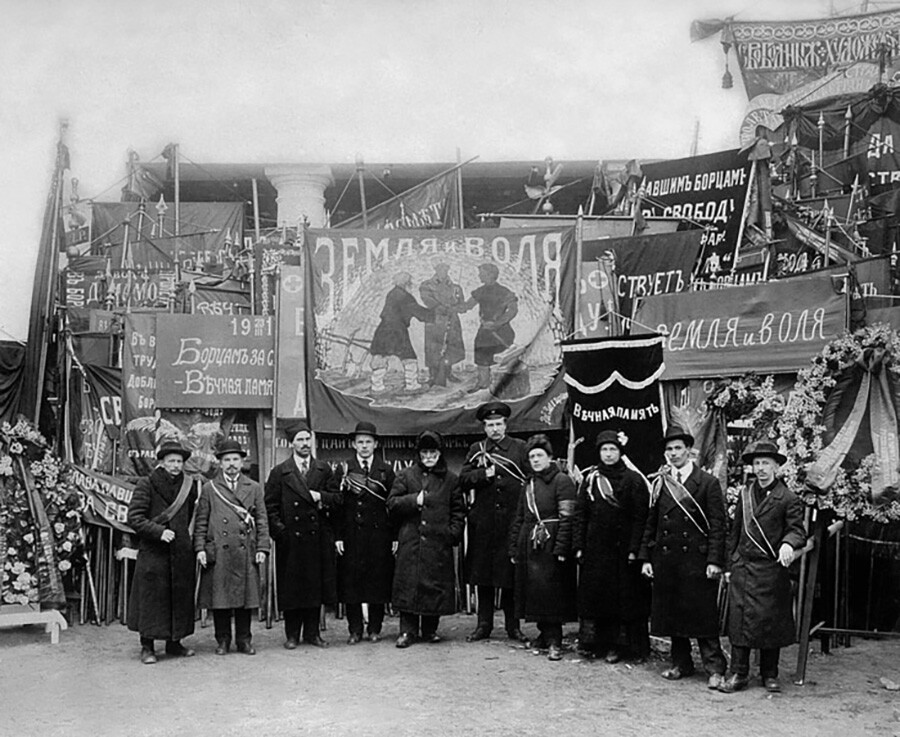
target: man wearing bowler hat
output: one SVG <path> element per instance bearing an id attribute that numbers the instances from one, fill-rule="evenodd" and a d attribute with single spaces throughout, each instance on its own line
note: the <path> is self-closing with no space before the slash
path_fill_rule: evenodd
<path id="1" fill-rule="evenodd" d="M 298 646 L 302 632 L 303 642 L 319 647 L 328 647 L 319 634 L 321 605 L 336 602 L 336 580 L 333 530 L 327 513 L 337 510 L 342 500 L 338 485 L 329 465 L 312 457 L 312 436 L 308 423 L 293 422 L 286 427 L 286 434 L 292 450 L 291 457 L 272 468 L 265 486 L 265 502 L 268 513 L 270 534 L 276 545 L 276 579 L 279 608 L 283 611 L 286 640 L 284 647 L 291 650 Z"/>
<path id="2" fill-rule="evenodd" d="M 252 656 L 256 652 L 251 642 L 251 612 L 260 606 L 259 581 L 259 566 L 264 566 L 270 546 L 267 515 L 262 487 L 241 473 L 243 461 L 247 454 L 236 440 L 225 440 L 215 449 L 220 468 L 215 476 L 204 484 L 199 501 L 194 531 L 194 547 L 201 570 L 198 607 L 212 610 L 216 643 L 216 655 L 228 654 L 232 638 L 232 617 L 237 651 Z"/>
<path id="3" fill-rule="evenodd" d="M 177 441 L 163 441 L 157 452 L 158 467 L 137 483 L 128 509 L 127 522 L 134 530 L 139 543 L 128 616 L 128 628 L 140 634 L 142 664 L 157 663 L 153 640 L 165 640 L 165 653 L 178 657 L 194 656 L 194 650 L 181 644 L 180 639 L 194 632 L 194 595 L 195 567 L 192 541 L 189 527 L 193 514 L 200 482 L 184 472 L 184 463 L 192 454 Z"/>
<path id="4" fill-rule="evenodd" d="M 477 626 L 467 637 L 468 642 L 489 638 L 493 628 L 495 590 L 500 588 L 507 635 L 512 640 L 525 641 L 514 612 L 514 567 L 508 555 L 508 538 L 510 526 L 515 516 L 526 476 L 527 458 L 524 441 L 507 436 L 507 420 L 511 414 L 511 408 L 503 402 L 491 401 L 477 409 L 476 417 L 482 424 L 486 437 L 470 446 L 460 474 L 460 486 L 469 501 L 468 536 L 465 571 L 469 583 L 476 586 L 478 595 Z"/>
<path id="5" fill-rule="evenodd" d="M 794 559 L 794 551 L 806 545 L 802 501 L 775 475 L 786 459 L 773 441 L 766 439 L 751 444 L 743 456 L 743 463 L 752 466 L 756 479 L 742 490 L 728 542 L 729 589 L 728 636 L 732 647 L 731 676 L 719 690 L 729 693 L 743 689 L 749 684 L 750 652 L 753 647 L 760 650 L 760 676 L 767 691 L 774 693 L 781 691 L 778 676 L 780 649 L 795 641 L 795 625 L 792 607 L 791 577 L 788 570 Z"/>
<path id="6" fill-rule="evenodd" d="M 678 426 L 670 426 L 664 438 L 666 463 L 654 481 L 650 508 L 638 558 L 643 561 L 642 574 L 652 580 L 651 635 L 671 637 L 671 667 L 661 673 L 667 680 L 679 680 L 694 673 L 690 638 L 697 638 L 702 663 L 708 677 L 707 687 L 715 690 L 725 682 L 726 662 L 719 639 L 718 606 L 718 587 L 724 564 L 726 528 L 726 514 L 720 485 L 714 477 L 702 470 L 691 460 L 690 452 L 695 440 L 690 433 Z"/>
<path id="7" fill-rule="evenodd" d="M 343 498 L 342 508 L 336 515 L 335 527 L 339 598 L 346 606 L 349 633 L 348 644 L 358 644 L 363 638 L 363 602 L 368 604 L 367 638 L 374 643 L 380 639 L 386 604 L 390 602 L 395 553 L 397 546 L 395 526 L 390 519 L 386 504 L 395 476 L 392 468 L 374 453 L 379 445 L 376 426 L 369 422 L 359 422 L 350 437 L 354 454 L 342 467 L 340 487 Z"/>

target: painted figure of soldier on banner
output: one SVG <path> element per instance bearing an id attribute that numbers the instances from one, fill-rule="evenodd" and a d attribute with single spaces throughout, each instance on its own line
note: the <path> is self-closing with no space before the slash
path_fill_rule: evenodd
<path id="1" fill-rule="evenodd" d="M 353 418 L 373 415 L 385 434 L 413 434 L 427 429 L 458 433 L 479 431 L 466 412 L 495 397 L 512 405 L 518 429 L 531 430 L 559 427 L 565 392 L 560 380 L 562 355 L 559 341 L 571 332 L 574 294 L 574 236 L 572 227 L 551 229 L 382 231 L 310 230 L 307 237 L 310 295 L 307 315 L 315 320 L 307 331 L 309 366 L 310 415 L 321 432 L 347 433 Z"/>

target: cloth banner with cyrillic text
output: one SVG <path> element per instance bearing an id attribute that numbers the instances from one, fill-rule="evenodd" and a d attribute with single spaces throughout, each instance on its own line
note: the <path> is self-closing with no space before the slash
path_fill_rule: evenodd
<path id="1" fill-rule="evenodd" d="M 179 315 L 159 314 L 157 318 L 156 364 L 157 368 L 156 403 L 157 407 L 176 408 L 262 409 L 271 407 L 274 390 L 274 318 L 262 316 Z"/>
<path id="2" fill-rule="evenodd" d="M 125 480 L 87 469 L 74 464 L 71 472 L 73 481 L 82 496 L 82 514 L 88 524 L 112 527 L 123 532 L 134 532 L 127 524 L 127 512 L 135 486 Z"/>
<path id="3" fill-rule="evenodd" d="M 615 287 L 620 315 L 630 319 L 635 298 L 650 295 L 686 291 L 690 286 L 692 272 L 700 250 L 700 243 L 704 234 L 702 229 L 652 235 L 583 241 L 581 253 L 582 265 L 581 274 L 582 282 L 577 299 L 576 329 L 579 337 L 601 337 L 610 334 L 605 328 L 609 320 L 604 321 L 604 305 L 601 297 L 607 281 L 605 270 L 598 267 L 598 260 L 609 252 L 615 264 Z"/>
<path id="4" fill-rule="evenodd" d="M 399 194 L 380 204 L 369 209 L 366 214 L 366 228 L 377 229 L 446 228 L 460 228 L 458 198 L 458 184 L 459 170 L 457 169 Z M 362 213 L 341 223 L 336 227 L 360 229 L 364 227 Z"/>
<path id="5" fill-rule="evenodd" d="M 730 272 L 739 232 L 750 175 L 751 166 L 746 153 L 737 149 L 698 156 L 641 165 L 644 177 L 641 187 L 641 209 L 645 216 L 679 217 L 710 229 L 705 232 L 702 241 L 701 264 L 696 276 L 702 281 L 713 282 L 724 278 Z"/>
<path id="6" fill-rule="evenodd" d="M 373 420 L 382 434 L 416 434 L 426 429 L 455 434 L 479 432 L 474 410 L 487 401 L 498 398 L 512 407 L 511 427 L 524 432 L 560 427 L 566 391 L 562 385 L 560 340 L 571 333 L 574 307 L 574 230 L 564 229 L 377 231 L 310 230 L 307 235 L 309 301 L 307 311 L 307 337 L 309 413 L 315 431 L 348 433 L 360 419 Z M 280 334 L 280 347 L 291 337 Z"/>
<path id="7" fill-rule="evenodd" d="M 806 367 L 814 356 L 829 342 L 838 336 L 847 326 L 847 296 L 840 281 L 836 284 L 828 274 L 821 276 L 798 277 L 782 281 L 716 290 L 652 296 L 642 299 L 636 311 L 632 329 L 634 334 L 656 332 L 665 335 L 666 380 L 742 375 L 749 372 L 764 374 L 794 372 Z"/>
<path id="8" fill-rule="evenodd" d="M 659 380 L 664 370 L 662 336 L 626 336 L 608 338 L 568 341 L 563 344 L 565 374 L 575 445 L 574 454 L 575 462 L 581 470 L 600 462 L 595 442 L 598 434 L 605 429 L 623 433 L 629 438 L 623 452 L 645 475 L 657 470 L 661 462 L 663 429 Z"/>

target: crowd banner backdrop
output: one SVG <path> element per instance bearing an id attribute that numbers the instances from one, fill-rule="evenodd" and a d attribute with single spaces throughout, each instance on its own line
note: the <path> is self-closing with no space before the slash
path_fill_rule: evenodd
<path id="1" fill-rule="evenodd" d="M 480 428 L 474 410 L 494 397 L 510 404 L 513 412 L 511 424 L 518 431 L 535 431 L 560 427 L 565 394 L 561 376 L 562 352 L 558 341 L 571 334 L 574 309 L 575 229 L 560 229 L 376 231 L 310 230 L 306 239 L 308 258 L 307 340 L 309 415 L 316 431 L 346 434 L 360 418 L 372 419 L 383 434 L 416 434 L 426 429 L 447 433 L 477 433 Z M 291 338 L 281 335 L 281 347 Z"/>
<path id="2" fill-rule="evenodd" d="M 126 475 L 141 476 L 149 474 L 155 467 L 156 434 L 159 424 L 159 414 L 156 410 L 156 325 L 157 315 L 153 313 L 127 313 L 125 317 L 122 370 L 123 374 L 123 410 L 124 432 L 121 437 L 119 470 Z"/>
<path id="3" fill-rule="evenodd" d="M 93 203 L 92 250 L 110 257 L 114 265 L 121 264 L 127 236 L 129 264 L 151 270 L 169 270 L 177 266 L 188 271 L 199 271 L 228 264 L 243 242 L 243 202 L 180 202 L 180 219 L 177 230 L 173 207 L 161 212 L 153 206 L 145 204 L 143 213 L 139 211 L 140 203 L 132 202 Z"/>
<path id="4" fill-rule="evenodd" d="M 644 216 L 680 217 L 706 228 L 702 241 L 702 262 L 696 274 L 697 278 L 705 282 L 714 282 L 726 279 L 731 270 L 743 215 L 744 204 L 750 180 L 751 165 L 746 151 L 734 150 L 642 165 L 641 208 Z"/>
<path id="5" fill-rule="evenodd" d="M 127 512 L 135 486 L 125 480 L 87 469 L 75 464 L 72 468 L 72 478 L 82 497 L 82 513 L 84 521 L 89 524 L 114 528 L 122 532 L 132 533 L 133 531 L 127 524 Z"/>
<path id="6" fill-rule="evenodd" d="M 366 216 L 367 228 L 404 230 L 422 228 L 462 228 L 459 218 L 458 191 L 458 167 L 454 167 L 451 171 L 408 190 L 378 205 L 368 209 Z M 359 214 L 338 224 L 339 228 L 358 229 L 363 227 L 363 215 Z"/>
<path id="7" fill-rule="evenodd" d="M 628 439 L 624 452 L 645 475 L 657 471 L 662 459 L 663 420 L 661 403 L 660 378 L 665 370 L 663 355 L 664 336 L 644 335 L 566 341 L 563 345 L 565 376 L 575 446 L 575 463 L 582 470 L 599 462 L 595 441 L 600 431 L 611 430 L 624 432 Z"/>
<path id="8" fill-rule="evenodd" d="M 278 321 L 277 380 L 276 414 L 279 419 L 302 419 L 308 416 L 306 381 L 306 360 L 305 315 L 306 289 L 304 268 L 294 265 L 283 265 L 280 270 L 280 280 L 277 316 Z"/>
<path id="9" fill-rule="evenodd" d="M 640 301 L 634 316 L 633 334 L 658 333 L 665 335 L 666 369 L 665 380 L 717 377 L 749 373 L 768 374 L 794 372 L 808 365 L 813 356 L 846 329 L 848 297 L 842 283 L 825 274 L 821 275 L 725 289 L 647 297 Z"/>
<path id="10" fill-rule="evenodd" d="M 621 315 L 630 318 L 635 298 L 657 294 L 687 291 L 690 287 L 692 272 L 698 257 L 704 233 L 701 229 L 669 233 L 597 240 L 583 240 L 581 251 L 581 284 L 577 295 L 576 318 L 576 336 L 587 338 L 608 336 L 607 323 L 602 318 L 605 308 L 602 296 L 610 287 L 615 290 Z M 615 266 L 615 285 L 609 285 L 605 269 L 600 268 L 598 261 L 608 253 L 612 255 Z"/>
<path id="11" fill-rule="evenodd" d="M 851 288 L 858 290 L 858 295 L 863 298 L 890 297 L 892 292 L 891 255 L 883 255 L 820 269 L 815 271 L 786 275 L 782 279 L 791 280 L 827 275 L 840 280 L 847 274 L 852 277 Z"/>
<path id="12" fill-rule="evenodd" d="M 204 279 L 195 282 L 195 289 L 191 298 L 193 313 L 203 315 L 246 315 L 251 313 L 251 303 L 249 291 L 245 283 L 234 279 L 218 279 L 214 280 Z"/>
<path id="13" fill-rule="evenodd" d="M 303 231 L 295 228 L 280 228 L 263 231 L 260 238 L 253 245 L 254 273 L 254 290 L 256 305 L 256 314 L 266 315 L 275 314 L 276 287 L 278 270 L 283 265 L 301 266 Z"/>
<path id="14" fill-rule="evenodd" d="M 197 408 L 262 409 L 271 407 L 274 390 L 274 318 L 263 316 L 232 316 L 159 314 L 157 318 L 156 364 L 157 374 L 155 401 L 157 407 L 190 409 Z"/>

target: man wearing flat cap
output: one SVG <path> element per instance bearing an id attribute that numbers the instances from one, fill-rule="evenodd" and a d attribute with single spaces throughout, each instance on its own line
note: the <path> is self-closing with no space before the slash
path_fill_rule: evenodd
<path id="1" fill-rule="evenodd" d="M 359 422 L 350 437 L 354 451 L 352 457 L 341 466 L 340 487 L 343 496 L 342 509 L 336 514 L 335 525 L 339 598 L 346 606 L 349 633 L 348 644 L 358 644 L 363 638 L 363 602 L 368 604 L 367 638 L 374 643 L 380 639 L 386 604 L 390 602 L 395 552 L 397 547 L 395 526 L 389 516 L 387 501 L 395 476 L 391 467 L 376 453 L 378 438 L 376 426 L 369 422 Z"/>
<path id="2" fill-rule="evenodd" d="M 296 649 L 302 636 L 304 642 L 320 647 L 328 647 L 319 634 L 321 605 L 336 602 L 336 582 L 334 538 L 329 512 L 337 512 L 342 500 L 338 485 L 329 465 L 312 457 L 312 434 L 306 422 L 293 422 L 286 427 L 286 434 L 292 450 L 291 457 L 272 468 L 265 486 L 265 502 L 268 513 L 270 534 L 276 545 L 276 579 L 279 608 L 284 612 L 285 649 Z"/>
<path id="3" fill-rule="evenodd" d="M 504 612 L 506 632 L 510 640 L 525 641 L 514 608 L 514 569 L 507 550 L 509 530 L 515 516 L 526 478 L 527 460 L 525 442 L 507 435 L 507 420 L 511 414 L 511 408 L 503 402 L 493 401 L 483 405 L 477 410 L 476 417 L 482 423 L 486 437 L 470 446 L 460 474 L 460 486 L 469 499 L 468 528 L 468 542 L 465 561 L 465 572 L 469 583 L 477 587 L 478 602 L 477 627 L 466 639 L 476 641 L 490 637 L 493 627 L 495 590 L 500 589 L 500 604 Z"/>
<path id="4" fill-rule="evenodd" d="M 251 612 L 260 606 L 259 567 L 265 565 L 270 546 L 267 514 L 262 486 L 241 473 L 243 461 L 247 454 L 236 440 L 225 440 L 215 449 L 220 468 L 215 476 L 203 485 L 194 528 L 194 548 L 201 570 L 198 607 L 212 610 L 216 643 L 216 655 L 228 654 L 232 639 L 232 618 L 234 622 L 234 638 L 238 652 L 252 655 L 256 652 L 251 641 Z"/>
<path id="5" fill-rule="evenodd" d="M 671 666 L 661 673 L 667 680 L 680 680 L 694 673 L 690 638 L 697 638 L 702 663 L 708 677 L 707 687 L 715 690 L 725 682 L 726 661 L 720 644 L 717 601 L 719 580 L 724 566 L 726 527 L 726 514 L 720 485 L 714 477 L 701 469 L 691 459 L 690 452 L 695 440 L 690 433 L 678 426 L 669 426 L 665 436 L 665 464 L 654 480 L 649 511 L 638 559 L 643 562 L 642 574 L 652 580 L 651 635 L 671 637 Z"/>
<path id="6" fill-rule="evenodd" d="M 139 542 L 128 616 L 128 628 L 140 634 L 142 664 L 157 663 L 153 640 L 165 640 L 165 653 L 178 657 L 191 657 L 195 652 L 181 644 L 180 639 L 194 632 L 194 595 L 195 569 L 192 539 L 189 530 L 200 482 L 184 471 L 184 463 L 192 453 L 176 441 L 165 441 L 157 451 L 159 465 L 136 485 L 128 511 L 127 519 Z"/>
<path id="7" fill-rule="evenodd" d="M 743 689 L 749 684 L 750 650 L 758 647 L 760 654 L 760 676 L 767 691 L 774 694 L 781 690 L 778 675 L 780 649 L 795 641 L 795 624 L 792 607 L 792 592 L 789 568 L 794 561 L 794 551 L 803 548 L 806 542 L 802 501 L 775 475 L 786 460 L 774 441 L 766 439 L 751 444 L 742 458 L 745 465 L 752 465 L 756 479 L 742 490 L 728 542 L 729 591 L 728 634 L 732 649 L 731 665 L 732 675 L 719 690 L 729 693 Z"/>

